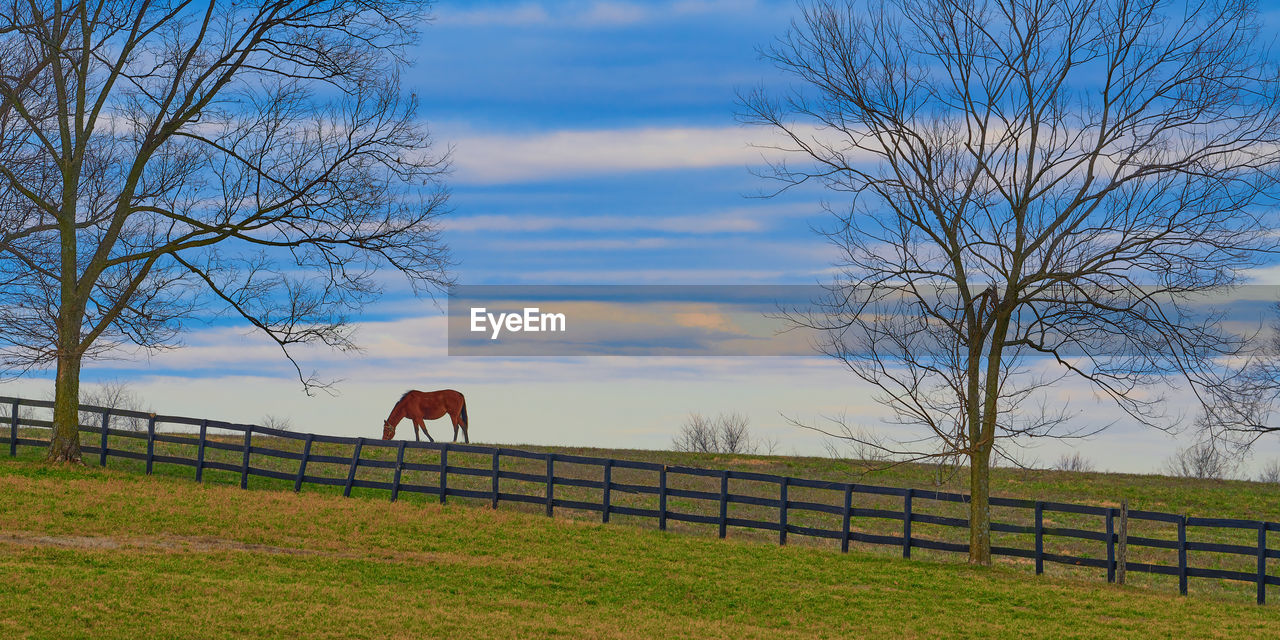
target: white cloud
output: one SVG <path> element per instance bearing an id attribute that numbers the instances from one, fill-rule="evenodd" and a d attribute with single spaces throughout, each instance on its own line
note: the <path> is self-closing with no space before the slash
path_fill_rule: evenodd
<path id="1" fill-rule="evenodd" d="M 758 8 L 756 0 L 679 0 L 672 2 L 625 2 L 609 0 L 548 3 L 524 2 L 511 6 L 497 6 L 491 5 L 465 8 L 441 7 L 434 13 L 440 25 L 542 27 L 546 26 L 584 28 L 629 26 L 688 16 L 739 14 Z"/>
<path id="2" fill-rule="evenodd" d="M 590 26 L 622 26 L 641 23 L 652 19 L 653 15 L 652 8 L 629 3 L 617 2 L 593 2 L 587 10 L 579 14 L 575 23 Z"/>
<path id="3" fill-rule="evenodd" d="M 487 246 L 490 250 L 499 251 L 548 252 L 588 251 L 626 251 L 680 248 L 690 248 L 701 246 L 702 242 L 687 238 L 682 239 L 655 237 L 647 237 L 633 238 L 603 238 L 560 240 L 513 240 L 489 242 Z"/>
<path id="4" fill-rule="evenodd" d="M 445 26 L 457 25 L 466 26 L 525 26 L 551 24 L 552 20 L 551 15 L 544 6 L 533 2 L 526 2 L 512 7 L 490 7 L 458 9 L 450 7 L 440 7 L 434 14 L 436 23 Z"/>
<path id="5" fill-rule="evenodd" d="M 760 166 L 764 163 L 801 159 L 808 157 L 791 137 L 774 128 L 750 126 L 700 127 L 646 127 L 590 130 L 563 130 L 517 133 L 493 133 L 474 130 L 465 123 L 437 125 L 438 137 L 451 143 L 454 172 L 450 181 L 458 183 L 487 184 L 531 181 L 556 177 L 573 177 L 649 170 Z M 839 132 L 810 125 L 793 125 L 789 129 L 807 145 L 817 145 L 842 154 L 845 161 L 853 163 L 876 162 L 880 157 L 864 149 L 855 147 L 850 137 Z"/>
<path id="6" fill-rule="evenodd" d="M 512 215 L 502 214 L 468 216 L 446 221 L 445 226 L 449 232 L 536 232 L 558 230 L 567 230 L 601 232 L 616 231 L 620 232 L 641 231 L 705 234 L 760 231 L 764 228 L 759 220 L 726 216 L 689 216 L 650 218 L 626 216 L 568 216 Z"/>
<path id="7" fill-rule="evenodd" d="M 808 216 L 820 211 L 820 205 L 812 203 L 789 204 L 734 208 L 720 211 L 675 216 L 569 215 L 525 215 L 485 214 L 447 219 L 443 224 L 448 232 L 538 232 L 564 230 L 584 232 L 648 232 L 694 234 L 747 233 L 769 230 L 773 220 Z"/>
<path id="8" fill-rule="evenodd" d="M 1280 265 L 1271 265 L 1248 270 L 1244 274 L 1244 279 L 1251 284 L 1260 285 L 1272 286 L 1280 284 Z"/>
<path id="9" fill-rule="evenodd" d="M 545 283 L 570 284 L 701 284 L 705 285 L 724 284 L 775 284 L 782 282 L 794 281 L 797 275 L 807 276 L 812 274 L 794 274 L 779 270 L 755 269 L 714 269 L 696 268 L 684 269 L 637 268 L 633 269 L 570 269 L 528 270 L 513 274 L 509 280 L 510 284 L 541 284 Z"/>
<path id="10" fill-rule="evenodd" d="M 696 169 L 731 166 L 743 167 L 761 162 L 762 150 L 751 146 L 752 137 L 759 137 L 760 131 L 735 126 L 715 128 L 648 128 L 605 130 L 567 130 L 530 134 L 466 134 L 448 137 L 455 148 L 453 158 L 455 173 L 451 179 L 463 183 L 499 183 L 528 181 L 548 178 L 663 169 Z"/>

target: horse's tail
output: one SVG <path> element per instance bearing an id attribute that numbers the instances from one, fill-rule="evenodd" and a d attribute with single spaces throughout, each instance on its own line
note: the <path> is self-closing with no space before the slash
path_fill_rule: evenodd
<path id="1" fill-rule="evenodd" d="M 460 413 L 460 418 L 461 424 L 464 430 L 468 428 L 469 425 L 468 420 L 465 397 L 463 397 L 462 402 Z"/>

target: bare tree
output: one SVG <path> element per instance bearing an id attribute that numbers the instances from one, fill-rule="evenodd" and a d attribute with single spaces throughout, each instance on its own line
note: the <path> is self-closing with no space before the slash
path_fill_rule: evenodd
<path id="1" fill-rule="evenodd" d="M 292 420 L 284 416 L 277 416 L 272 414 L 268 414 L 261 419 L 261 426 L 269 428 L 284 431 L 294 431 L 294 426 Z"/>
<path id="2" fill-rule="evenodd" d="M 446 284 L 448 259 L 435 222 L 447 202 L 440 178 L 447 165 L 416 118 L 416 101 L 399 88 L 406 47 L 415 41 L 427 3 L 320 0 L 193 3 L 101 0 L 93 3 L 8 3 L 0 12 L 0 312 L 0 361 L 9 373 L 56 367 L 54 430 L 48 461 L 80 460 L 76 420 L 81 366 L 89 359 L 174 347 L 188 322 L 220 312 L 241 319 L 279 345 L 308 391 L 325 383 L 303 372 L 290 349 L 303 343 L 354 349 L 349 317 L 381 293 L 384 268 L 404 273 L 416 291 Z"/>
<path id="3" fill-rule="evenodd" d="M 1266 357 L 1252 359 L 1236 371 L 1232 393 L 1222 394 L 1210 413 L 1200 418 L 1196 425 L 1202 437 L 1214 441 L 1217 446 L 1226 448 L 1234 456 L 1245 456 L 1263 436 L 1280 434 L 1280 428 L 1272 419 L 1275 408 L 1280 398 L 1280 302 L 1272 307 L 1273 318 L 1269 339 L 1266 345 Z"/>
<path id="4" fill-rule="evenodd" d="M 844 415 L 829 419 L 830 427 L 816 430 L 824 434 L 823 446 L 830 458 L 840 460 L 849 459 L 872 464 L 879 468 L 886 468 L 899 463 L 886 438 L 863 425 L 852 426 Z M 793 420 L 789 420 L 794 427 L 811 428 L 809 425 Z"/>
<path id="5" fill-rule="evenodd" d="M 719 440 L 721 452 L 726 453 L 755 453 L 755 446 L 752 441 L 749 426 L 749 419 L 736 412 L 720 415 L 717 421 L 719 426 Z"/>
<path id="6" fill-rule="evenodd" d="M 741 454 L 754 454 L 759 452 L 763 445 L 769 453 L 776 449 L 778 443 L 770 441 L 765 443 L 758 442 L 751 436 L 748 418 L 735 412 L 719 415 L 713 419 L 697 413 L 690 414 L 673 441 L 673 449 L 678 451 L 706 453 Z"/>
<path id="7" fill-rule="evenodd" d="M 764 56 L 801 83 L 779 98 L 762 89 L 743 95 L 743 119 L 781 133 L 780 148 L 800 161 L 773 163 L 764 174 L 785 189 L 813 182 L 845 196 L 826 235 L 841 252 L 838 277 L 814 309 L 791 310 L 795 324 L 819 330 L 820 348 L 876 388 L 898 422 L 925 427 L 923 438 L 898 443 L 895 452 L 916 459 L 961 455 L 969 464 L 971 563 L 990 563 L 989 469 L 994 459 L 1029 438 L 1085 436 L 1104 426 L 1079 422 L 1051 393 L 1066 376 L 1082 380 L 1140 422 L 1172 429 L 1178 418 L 1166 413 L 1158 385 L 1189 387 L 1206 406 L 1239 391 L 1222 363 L 1247 356 L 1251 344 L 1190 307 L 1189 296 L 1230 286 L 1276 246 L 1267 208 L 1276 192 L 1280 144 L 1280 86 L 1270 52 L 1260 45 L 1253 2 L 1180 3 L 1163 0 L 887 0 L 814 4 Z M 1221 420 L 1250 419 L 1242 413 L 1221 412 Z"/>
<path id="8" fill-rule="evenodd" d="M 1232 477 L 1238 467 L 1237 460 L 1224 451 L 1211 440 L 1202 440 L 1192 445 L 1181 449 L 1166 460 L 1164 468 L 1167 474 L 1176 477 L 1198 479 L 1224 479 Z"/>
<path id="9" fill-rule="evenodd" d="M 1257 478 L 1257 482 L 1272 483 L 1280 483 L 1280 459 L 1273 459 L 1262 467 Z"/>
<path id="10" fill-rule="evenodd" d="M 95 385 L 91 385 L 86 389 L 82 389 L 80 401 L 80 405 L 147 413 L 154 413 L 138 393 L 127 382 L 120 380 L 110 380 Z M 129 416 L 112 415 L 109 419 L 109 427 L 115 429 L 125 429 L 133 431 L 144 431 L 148 428 L 146 419 Z M 82 411 L 80 411 L 80 425 L 101 426 L 101 413 L 94 411 Z"/>
<path id="11" fill-rule="evenodd" d="M 717 452 L 719 448 L 718 435 L 716 426 L 712 420 L 701 414 L 693 413 L 686 420 L 673 440 L 672 446 L 675 451 L 707 453 L 711 452 Z"/>
<path id="12" fill-rule="evenodd" d="M 1094 464 L 1087 458 L 1077 451 L 1070 454 L 1062 454 L 1054 464 L 1053 469 L 1062 471 L 1079 472 L 1091 472 L 1095 470 Z"/>

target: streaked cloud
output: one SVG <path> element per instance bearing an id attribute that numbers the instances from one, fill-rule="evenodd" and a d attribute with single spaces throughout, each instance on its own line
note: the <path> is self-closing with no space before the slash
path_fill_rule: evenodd
<path id="1" fill-rule="evenodd" d="M 779 269 L 676 268 L 615 268 L 603 267 L 589 269 L 557 269 L 529 270 L 511 274 L 503 281 L 514 284 L 526 283 L 591 284 L 743 284 L 761 283 L 768 284 L 797 280 L 797 274 Z"/>
<path id="2" fill-rule="evenodd" d="M 454 146 L 454 181 L 465 183 L 504 183 L 621 172 L 673 169 L 698 169 L 731 166 L 744 167 L 761 163 L 763 150 L 752 146 L 753 138 L 760 138 L 761 131 L 736 126 L 713 128 L 682 127 L 593 130 L 566 130 L 521 134 L 465 134 L 458 136 L 445 136 Z"/>
<path id="3" fill-rule="evenodd" d="M 820 210 L 818 203 L 788 203 L 790 204 L 732 208 L 724 210 L 682 215 L 642 216 L 632 215 L 551 215 L 483 214 L 447 219 L 443 223 L 448 232 L 535 232 L 558 231 L 601 232 L 649 232 L 698 235 L 703 234 L 750 233 L 768 230 L 776 220 L 809 216 Z"/>
<path id="4" fill-rule="evenodd" d="M 522 2 L 511 5 L 480 4 L 459 8 L 441 6 L 434 13 L 439 24 L 449 26 L 565 27 L 580 28 L 621 27 L 643 24 L 668 19 L 751 11 L 759 7 L 755 0 L 679 0 L 671 2 L 647 2 L 643 3 L 606 0 L 580 1 L 540 3 L 536 2 Z"/>

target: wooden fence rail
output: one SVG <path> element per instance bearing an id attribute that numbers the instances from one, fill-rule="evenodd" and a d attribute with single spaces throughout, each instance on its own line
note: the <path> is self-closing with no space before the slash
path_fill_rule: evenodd
<path id="1" fill-rule="evenodd" d="M 968 503 L 967 494 L 817 480 L 735 470 L 711 469 L 444 442 L 390 441 L 299 433 L 270 428 L 202 419 L 82 406 L 81 413 L 98 413 L 100 424 L 80 426 L 82 433 L 99 434 L 97 446 L 82 445 L 83 455 L 97 454 L 99 464 L 105 466 L 110 456 L 144 461 L 149 474 L 156 463 L 193 466 L 195 481 L 202 481 L 206 468 L 238 474 L 241 489 L 255 476 L 291 482 L 296 492 L 305 484 L 341 487 L 345 497 L 355 488 L 384 490 L 394 502 L 403 492 L 435 495 L 442 504 L 449 497 L 480 499 L 496 507 L 503 501 L 541 505 L 549 517 L 559 508 L 598 512 L 606 524 L 612 514 L 656 519 L 661 530 L 671 521 L 712 525 L 726 538 L 729 526 L 777 532 L 779 544 L 786 544 L 788 534 L 838 540 L 846 553 L 850 542 L 899 546 L 905 558 L 916 548 L 967 554 L 968 545 L 912 535 L 912 523 L 967 529 L 968 519 L 922 513 L 918 508 L 920 501 Z M 1256 583 L 1256 601 L 1265 604 L 1267 587 L 1280 585 L 1280 576 L 1268 574 L 1268 559 L 1280 558 L 1280 549 L 1268 548 L 1268 532 L 1280 532 L 1280 523 L 1226 518 L 1209 518 L 1127 509 L 1118 534 L 1115 526 L 1121 510 L 1089 505 L 999 497 L 991 497 L 991 506 L 1031 510 L 1033 526 L 992 521 L 991 531 L 1035 536 L 1033 549 L 992 545 L 991 554 L 1034 560 L 1036 574 L 1043 573 L 1045 562 L 1105 569 L 1108 581 L 1115 582 L 1117 571 L 1177 576 L 1183 596 L 1191 577 Z M 0 397 L 0 405 L 9 407 L 7 438 L 10 456 L 16 456 L 18 447 L 45 447 L 49 441 L 20 435 L 19 428 L 49 430 L 51 422 L 21 416 L 22 408 L 49 409 L 53 402 Z M 1255 572 L 1190 566 L 1188 552 L 1215 553 L 1257 558 Z M 1256 545 L 1188 541 L 1188 528 L 1256 530 Z M 1045 552 L 1044 542 L 1050 537 L 1084 540 L 1105 545 L 1105 559 Z M 1096 516 L 1105 520 L 1105 531 L 1045 526 L 1044 515 L 1052 512 Z M 1177 551 L 1177 565 L 1128 561 L 1126 549 L 1134 546 Z M 1175 524 L 1177 540 L 1128 535 L 1133 520 Z M 854 531 L 850 522 L 868 517 L 902 522 L 900 535 Z M 823 513 L 840 517 L 839 530 L 790 523 L 791 512 Z M 776 484 L 776 498 L 730 493 L 730 481 Z M 718 480 L 718 492 L 670 487 L 670 476 L 704 477 Z M 730 517 L 731 503 L 776 509 L 776 521 Z M 884 496 L 901 499 L 901 511 L 855 506 L 855 496 Z M 657 485 L 615 482 L 615 472 L 620 469 L 657 472 Z M 615 492 L 658 496 L 657 510 L 616 504 Z M 545 461 L 545 475 L 501 469 L 503 458 Z M 558 463 L 599 467 L 599 480 L 555 475 Z M 556 486 L 600 490 L 600 503 L 557 497 Z M 254 434 L 301 441 L 301 453 L 254 444 Z M 486 455 L 492 461 L 487 469 L 450 464 L 449 453 Z M 296 473 L 252 466 L 251 455 L 297 462 Z M 706 502 L 712 515 L 683 512 L 668 507 L 669 498 Z M 196 458 L 156 454 L 155 443 L 195 446 Z M 542 485 L 541 494 L 502 492 L 501 479 Z M 450 477 L 477 477 L 492 480 L 487 491 L 450 485 Z M 308 464 L 345 465 L 345 478 L 308 474 Z M 830 502 L 791 499 L 789 489 L 808 489 L 829 492 Z M 438 484 L 416 484 L 401 482 L 404 470 L 437 474 Z M 352 446 L 350 457 L 311 453 L 316 443 Z M 406 461 L 406 450 L 438 451 L 438 464 Z M 146 420 L 146 432 L 112 428 L 111 418 Z M 109 438 L 145 440 L 145 452 L 110 447 Z M 358 478 L 360 468 L 393 470 L 391 482 Z M 239 464 L 205 459 L 209 449 L 242 453 Z M 210 428 L 243 434 L 235 444 L 208 437 Z M 395 449 L 395 461 L 361 457 L 368 449 Z M 197 435 L 157 431 L 158 423 L 198 428 Z"/>

